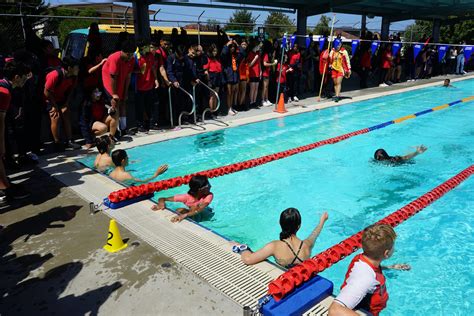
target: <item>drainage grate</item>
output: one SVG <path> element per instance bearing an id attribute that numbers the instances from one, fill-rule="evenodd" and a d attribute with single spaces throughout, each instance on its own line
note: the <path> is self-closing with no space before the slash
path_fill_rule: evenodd
<path id="1" fill-rule="evenodd" d="M 133 207 L 127 207 L 119 210 L 107 211 L 107 214 L 115 219 L 122 225 L 164 254 L 170 257 L 195 273 L 243 307 L 245 306 L 256 307 L 259 298 L 266 294 L 268 283 L 275 278 L 255 266 L 247 266 L 242 263 L 239 257 L 223 246 L 223 239 L 219 240 L 222 245 L 217 244 L 217 238 L 210 236 L 195 229 L 195 225 L 190 223 L 172 224 L 163 214 L 152 212 L 148 210 L 143 206 L 134 205 Z"/>

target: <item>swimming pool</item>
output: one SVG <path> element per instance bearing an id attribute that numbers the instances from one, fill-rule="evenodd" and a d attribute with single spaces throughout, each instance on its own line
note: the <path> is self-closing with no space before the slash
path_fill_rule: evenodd
<path id="1" fill-rule="evenodd" d="M 328 210 L 330 217 L 313 251 L 318 253 L 406 204 L 473 163 L 474 157 L 471 143 L 474 137 L 474 105 L 471 101 L 344 141 L 331 146 L 326 146 L 254 168 L 211 180 L 216 198 L 213 203 L 215 217 L 201 224 L 231 239 L 247 243 L 254 248 L 260 247 L 270 240 L 278 238 L 279 230 L 278 220 L 280 212 L 287 207 L 297 207 L 302 214 L 303 222 L 299 237 L 306 236 L 318 222 L 321 211 Z M 159 164 L 168 163 L 171 169 L 164 175 L 169 178 L 265 155 L 353 131 L 470 96 L 474 90 L 474 80 L 455 82 L 456 89 L 433 87 L 309 113 L 232 128 L 220 131 L 143 146 L 128 150 L 130 160 L 137 161 L 129 167 L 137 177 L 147 177 Z M 419 214 L 396 228 L 399 237 L 395 256 L 388 262 L 406 262 L 412 265 L 413 271 L 388 274 L 388 286 L 391 297 L 385 315 L 430 314 L 434 311 L 441 314 L 472 314 L 474 307 L 472 301 L 474 274 L 469 268 L 474 262 L 469 246 L 474 242 L 474 222 L 467 213 L 473 206 L 473 180 L 470 179 Z M 370 161 L 375 149 L 383 147 L 391 154 L 403 154 L 422 142 L 429 147 L 428 151 L 415 159 L 415 163 L 396 167 L 381 166 Z M 339 287 L 349 262 L 347 258 L 321 274 L 335 282 L 335 288 Z M 183 187 L 156 194 L 155 197 L 169 196 L 187 189 Z M 82 162 L 90 165 L 93 161 L 91 156 Z"/>

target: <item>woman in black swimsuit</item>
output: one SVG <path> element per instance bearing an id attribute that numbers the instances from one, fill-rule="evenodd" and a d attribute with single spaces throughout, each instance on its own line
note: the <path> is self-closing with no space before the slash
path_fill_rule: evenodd
<path id="1" fill-rule="evenodd" d="M 244 263 L 248 265 L 252 265 L 266 260 L 268 257 L 273 256 L 278 264 L 287 269 L 304 261 L 309 258 L 316 239 L 319 235 L 325 223 L 328 218 L 328 214 L 325 212 L 321 215 L 319 223 L 312 232 L 308 238 L 301 240 L 295 235 L 301 226 L 301 216 L 298 210 L 294 208 L 288 208 L 281 213 L 280 220 L 280 224 L 282 231 L 280 234 L 280 240 L 276 240 L 269 243 L 259 250 L 255 252 L 247 251 L 243 251 L 241 258 Z"/>

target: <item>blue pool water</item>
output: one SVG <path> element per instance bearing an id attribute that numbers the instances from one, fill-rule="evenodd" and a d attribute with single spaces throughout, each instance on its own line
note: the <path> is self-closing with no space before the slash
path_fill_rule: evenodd
<path id="1" fill-rule="evenodd" d="M 320 214 L 327 209 L 329 219 L 313 250 L 314 255 L 391 213 L 474 163 L 474 102 L 470 101 L 337 143 L 254 168 L 211 180 L 215 200 L 212 205 L 215 215 L 201 224 L 233 240 L 248 244 L 255 249 L 278 237 L 280 212 L 287 207 L 296 207 L 301 211 L 303 221 L 299 234 L 300 238 L 306 237 L 318 222 Z M 159 164 L 167 163 L 171 166 L 164 178 L 187 174 L 273 153 L 353 131 L 474 95 L 474 80 L 453 83 L 456 88 L 432 87 L 313 112 L 228 129 L 221 131 L 157 143 L 127 150 L 131 160 L 136 162 L 129 166 L 136 177 L 148 177 Z M 474 208 L 474 179 L 470 179 L 397 228 L 398 239 L 394 256 L 387 263 L 404 262 L 413 266 L 410 272 L 387 272 L 390 300 L 384 315 L 474 315 L 474 254 L 474 217 L 470 215 Z M 410 147 L 420 144 L 428 146 L 428 152 L 415 158 L 414 163 L 393 167 L 373 163 L 371 159 L 375 150 L 382 147 L 390 154 L 404 154 L 414 150 Z M 350 259 L 347 258 L 321 274 L 334 281 L 337 293 Z M 188 188 L 183 187 L 155 194 L 155 198 L 185 192 Z M 93 156 L 81 161 L 90 166 L 93 162 Z"/>

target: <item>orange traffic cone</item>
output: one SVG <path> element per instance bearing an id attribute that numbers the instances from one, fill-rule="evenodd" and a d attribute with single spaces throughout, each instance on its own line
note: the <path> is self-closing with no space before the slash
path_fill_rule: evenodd
<path id="1" fill-rule="evenodd" d="M 288 111 L 285 108 L 284 99 L 284 95 L 283 91 L 280 95 L 277 106 L 276 110 L 274 110 L 274 112 L 281 113 L 285 113 Z"/>

